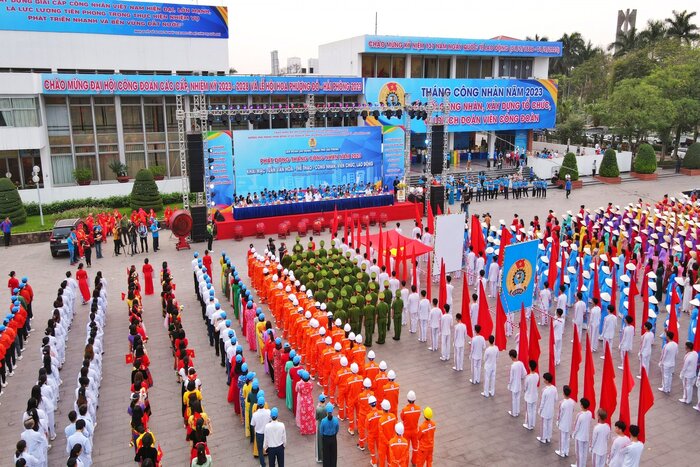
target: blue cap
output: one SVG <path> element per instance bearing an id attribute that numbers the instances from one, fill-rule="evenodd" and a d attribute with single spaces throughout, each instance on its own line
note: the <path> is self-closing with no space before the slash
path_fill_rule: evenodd
<path id="1" fill-rule="evenodd" d="M 18 300 L 14 300 L 16 301 L 13 301 L 13 305 L 19 306 L 22 303 Z"/>
<path id="2" fill-rule="evenodd" d="M 252 386 L 253 389 L 259 389 L 259 382 L 255 379 L 253 379 Z"/>
<path id="3" fill-rule="evenodd" d="M 19 293 L 19 288 L 14 288 L 13 290 L 13 294 L 16 295 Z"/>
<path id="4" fill-rule="evenodd" d="M 23 277 L 22 277 L 21 281 L 22 283 L 26 283 L 28 280 L 29 279 L 25 276 Z"/>
<path id="5" fill-rule="evenodd" d="M 258 391 L 258 395 L 259 399 L 260 397 L 264 398 L 265 397 L 265 393 L 263 389 L 261 389 Z"/>
<path id="6" fill-rule="evenodd" d="M 334 409 L 334 407 L 332 403 L 328 403 L 326 406 L 326 412 L 328 413 L 332 413 Z"/>
<path id="7" fill-rule="evenodd" d="M 202 264 L 203 264 L 201 259 L 198 259 L 198 266 L 200 266 L 201 268 Z"/>
<path id="8" fill-rule="evenodd" d="M 194 258 L 198 258 L 199 254 L 198 252 L 194 252 L 194 255 L 193 253 Z"/>
<path id="9" fill-rule="evenodd" d="M 234 336 L 234 332 L 233 330 L 229 330 L 228 332 L 228 336 L 229 338 L 233 338 Z M 229 326 L 231 325 L 226 325 Z M 235 342 L 234 343 L 235 345 Z"/>
<path id="10" fill-rule="evenodd" d="M 228 327 L 232 326 L 231 325 L 231 321 L 230 319 L 226 319 L 225 324 Z M 226 318 L 226 315 L 224 314 L 223 313 L 222 318 Z M 233 332 L 232 330 L 231 332 Z"/>
<path id="11" fill-rule="evenodd" d="M 220 303 L 216 303 L 215 305 L 215 309 L 219 310 L 221 307 Z M 213 295 L 211 292 L 210 295 Z"/>
<path id="12" fill-rule="evenodd" d="M 248 367 L 247 363 L 243 363 L 241 366 L 241 370 L 244 372 L 246 372 L 248 371 Z M 241 358 L 242 360 L 242 356 L 239 355 Z"/>
<path id="13" fill-rule="evenodd" d="M 253 305 L 251 301 L 249 301 L 246 306 L 247 309 L 252 309 L 253 307 Z"/>
<path id="14" fill-rule="evenodd" d="M 287 348 L 290 348 L 291 347 L 289 343 L 285 343 L 284 346 L 285 350 Z"/>
<path id="15" fill-rule="evenodd" d="M 26 284 L 24 283 L 20 283 L 19 286 L 20 289 L 23 289 L 24 288 Z"/>
<path id="16" fill-rule="evenodd" d="M 322 393 L 318 396 L 318 400 L 321 402 L 325 402 L 326 398 L 326 395 Z"/>
<path id="17" fill-rule="evenodd" d="M 11 301 L 13 302 L 19 299 L 18 298 L 16 295 L 12 295 L 11 297 Z"/>
<path id="18" fill-rule="evenodd" d="M 253 371 L 251 371 L 253 381 L 254 379 L 255 381 L 256 373 Z"/>
<path id="19" fill-rule="evenodd" d="M 300 376 L 303 380 L 307 381 L 310 377 L 309 373 L 305 370 L 303 370 L 300 372 Z"/>
<path id="20" fill-rule="evenodd" d="M 5 325 L 0 325 L 0 332 L 6 331 L 4 330 L 6 329 Z"/>
<path id="21" fill-rule="evenodd" d="M 275 340 L 275 344 L 278 345 L 280 345 L 282 343 L 281 338 L 277 337 Z"/>
<path id="22" fill-rule="evenodd" d="M 263 312 L 262 308 L 260 307 L 259 306 L 256 310 L 256 314 L 259 314 Z"/>
<path id="23" fill-rule="evenodd" d="M 298 364 L 300 363 L 301 359 L 301 357 L 299 356 L 295 356 L 293 359 L 293 364 L 297 365 Z"/>
<path id="24" fill-rule="evenodd" d="M 289 354 L 289 357 L 292 361 L 296 355 L 296 350 L 292 349 Z"/>
<path id="25" fill-rule="evenodd" d="M 237 363 L 241 363 L 242 361 L 242 356 L 240 355 L 236 355 L 236 359 L 235 359 Z M 246 367 L 247 369 L 247 366 Z"/>
<path id="26" fill-rule="evenodd" d="M 15 306 L 10 310 L 14 313 L 15 313 L 19 311 L 19 307 L 17 306 Z"/>
<path id="27" fill-rule="evenodd" d="M 258 316 L 258 317 L 261 322 L 264 321 L 265 321 L 265 315 L 262 313 L 261 312 Z"/>
<path id="28" fill-rule="evenodd" d="M 257 399 L 257 403 L 259 406 L 263 406 L 265 405 L 265 401 L 264 397 L 258 397 Z"/>
<path id="29" fill-rule="evenodd" d="M 235 331 L 233 331 L 234 333 L 233 337 L 231 337 L 232 344 L 236 344 L 237 342 L 237 338 L 235 334 Z"/>
<path id="30" fill-rule="evenodd" d="M 279 412 L 277 407 L 273 407 L 270 412 L 270 414 L 271 418 L 276 419 L 278 418 Z"/>
<path id="31" fill-rule="evenodd" d="M 243 349 L 241 345 L 237 345 L 236 348 L 236 352 L 238 353 L 242 353 Z"/>

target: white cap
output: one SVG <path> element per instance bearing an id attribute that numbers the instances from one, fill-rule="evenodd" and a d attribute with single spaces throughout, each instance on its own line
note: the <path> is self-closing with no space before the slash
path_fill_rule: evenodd
<path id="1" fill-rule="evenodd" d="M 348 359 L 344 356 L 342 356 L 340 362 L 341 366 L 345 367 L 348 366 Z"/>
<path id="2" fill-rule="evenodd" d="M 325 335 L 326 333 L 326 328 L 322 326 L 319 329 L 319 334 L 321 335 Z"/>
<path id="3" fill-rule="evenodd" d="M 697 299 L 699 298 L 693 298 L 689 303 L 694 306 L 700 306 L 700 300 Z"/>
<path id="4" fill-rule="evenodd" d="M 264 268 L 263 269 L 263 274 L 268 274 L 269 272 L 268 268 L 266 267 Z"/>
<path id="5" fill-rule="evenodd" d="M 351 372 L 355 374 L 359 372 L 359 366 L 356 364 L 358 363 L 353 362 L 350 367 L 351 368 Z"/>
<path id="6" fill-rule="evenodd" d="M 285 292 L 289 293 L 290 291 L 291 293 L 291 286 L 289 285 L 288 284 L 285 288 Z"/>
<path id="7" fill-rule="evenodd" d="M 370 359 L 374 359 L 376 358 L 375 354 L 373 350 L 370 350 L 367 355 L 367 358 Z"/>
<path id="8" fill-rule="evenodd" d="M 567 268 L 567 272 L 572 273 L 570 274 L 574 274 L 578 271 L 575 270 L 577 269 L 572 266 L 568 266 Z"/>
<path id="9" fill-rule="evenodd" d="M 652 304 L 657 305 L 658 303 L 658 301 L 654 295 L 651 295 L 649 298 L 649 303 Z"/>
<path id="10" fill-rule="evenodd" d="M 275 274 L 272 276 L 272 280 L 276 282 L 277 282 L 279 278 L 277 274 Z"/>
<path id="11" fill-rule="evenodd" d="M 307 310 L 304 315 L 306 319 L 310 319 L 312 316 L 311 312 Z"/>
<path id="12" fill-rule="evenodd" d="M 344 331 L 346 332 L 350 332 L 351 328 L 350 324 L 348 323 L 346 323 L 344 327 Z"/>
<path id="13" fill-rule="evenodd" d="M 386 362 L 382 360 L 379 364 L 379 365 L 380 370 L 385 370 L 389 367 L 388 366 Z"/>
<path id="14" fill-rule="evenodd" d="M 340 327 L 342 324 L 342 320 L 341 322 L 340 318 L 337 318 L 334 323 L 335 326 Z"/>
<path id="15" fill-rule="evenodd" d="M 684 281 L 685 280 L 681 277 L 675 277 L 675 280 L 678 285 L 683 285 Z"/>
<path id="16" fill-rule="evenodd" d="M 404 427 L 403 423 L 399 422 L 395 424 L 395 430 L 398 436 L 402 436 L 404 433 Z"/>
<path id="17" fill-rule="evenodd" d="M 630 277 L 625 274 L 621 275 L 623 276 L 620 276 L 621 281 L 625 282 L 629 282 L 630 281 Z"/>
<path id="18" fill-rule="evenodd" d="M 276 287 L 277 287 L 278 290 L 282 290 L 284 286 L 282 282 L 278 282 Z"/>
<path id="19" fill-rule="evenodd" d="M 359 344 L 361 344 L 363 342 L 363 338 L 362 335 L 359 334 L 355 336 L 355 342 Z"/>
<path id="20" fill-rule="evenodd" d="M 355 339 L 355 334 L 352 332 L 350 332 L 348 336 L 348 338 L 350 341 L 354 341 Z"/>
<path id="21" fill-rule="evenodd" d="M 338 342 L 339 343 L 335 343 L 334 348 L 336 351 L 340 351 L 342 348 L 341 344 Z"/>
<path id="22" fill-rule="evenodd" d="M 657 287 L 656 283 L 652 281 L 653 282 L 649 282 L 648 285 L 651 290 L 655 292 L 657 291 Z"/>
<path id="23" fill-rule="evenodd" d="M 302 292 L 306 292 L 306 288 L 305 285 L 301 285 L 300 290 Z"/>
<path id="24" fill-rule="evenodd" d="M 299 280 L 295 280 L 294 285 L 297 287 L 299 287 L 301 284 Z"/>
<path id="25" fill-rule="evenodd" d="M 368 402 L 370 404 L 376 404 L 377 400 L 375 396 L 373 395 L 369 397 Z"/>
<path id="26" fill-rule="evenodd" d="M 605 282 L 605 283 L 608 287 L 612 287 L 613 282 L 611 278 L 606 278 L 604 282 Z"/>
<path id="27" fill-rule="evenodd" d="M 542 255 L 541 260 L 544 264 L 549 264 L 549 260 L 550 261 L 548 257 L 544 256 L 543 257 Z"/>
<path id="28" fill-rule="evenodd" d="M 331 345 L 332 343 L 332 338 L 330 336 L 326 336 L 324 341 L 326 345 Z"/>
<path id="29" fill-rule="evenodd" d="M 372 382 L 369 378 L 365 377 L 363 381 L 363 387 L 368 388 L 369 388 L 372 386 Z"/>
<path id="30" fill-rule="evenodd" d="M 389 411 L 391 408 L 391 402 L 385 399 L 381 402 L 381 408 L 386 411 Z"/>
<path id="31" fill-rule="evenodd" d="M 610 302 L 611 298 L 610 293 L 604 292 L 600 294 L 600 296 L 601 300 Z"/>
<path id="32" fill-rule="evenodd" d="M 412 390 L 408 392 L 407 396 L 407 400 L 413 402 L 416 400 L 416 395 L 414 391 Z"/>
<path id="33" fill-rule="evenodd" d="M 655 273 L 653 272 L 649 272 L 647 276 L 649 280 L 650 279 L 655 279 L 653 280 L 657 279 L 657 277 Z"/>
<path id="34" fill-rule="evenodd" d="M 312 318 L 309 323 L 312 328 L 318 328 L 320 323 L 319 323 L 317 319 L 313 318 Z"/>
<path id="35" fill-rule="evenodd" d="M 395 374 L 394 370 L 389 370 L 387 376 L 389 380 L 394 380 L 396 377 L 396 372 Z"/>
<path id="36" fill-rule="evenodd" d="M 321 310 L 324 311 L 328 308 L 327 307 L 325 303 L 322 303 L 320 307 Z"/>

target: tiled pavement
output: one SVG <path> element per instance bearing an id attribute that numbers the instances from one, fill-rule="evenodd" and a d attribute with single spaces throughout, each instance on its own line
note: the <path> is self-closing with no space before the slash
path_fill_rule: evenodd
<path id="1" fill-rule="evenodd" d="M 563 460 L 554 455 L 555 445 L 543 446 L 535 440 L 540 424 L 532 434 L 521 427 L 523 419 L 509 418 L 510 397 L 506 390 L 508 358 L 500 354 L 495 399 L 486 401 L 479 394 L 482 388 L 469 385 L 469 372 L 458 374 L 451 370 L 452 362 L 440 362 L 438 353 L 430 353 L 404 329 L 400 342 L 388 339 L 386 345 L 373 347 L 379 360 L 383 359 L 397 372 L 402 404 L 409 389 L 416 391 L 419 405 L 433 407 L 437 424 L 435 466 L 493 465 L 506 466 L 542 461 L 563 466 L 574 459 Z M 102 382 L 93 457 L 96 466 L 132 465 L 133 449 L 129 448 L 129 418 L 126 412 L 129 394 L 129 366 L 123 362 L 127 347 L 127 320 L 120 294 L 125 288 L 125 267 L 135 263 L 139 267 L 146 255 L 114 258 L 106 247 L 106 258 L 94 261 L 90 274 L 101 268 L 109 283 L 109 303 Z M 216 465 L 258 465 L 231 406 L 226 401 L 227 388 L 224 373 L 207 342 L 206 333 L 192 288 L 190 264 L 191 252 L 176 252 L 167 234 L 162 237 L 163 250 L 148 256 L 157 270 L 164 259 L 168 261 L 178 286 L 176 293 L 181 304 L 185 305 L 184 325 L 197 356 L 195 362 L 203 384 L 204 406 L 212 420 L 214 431 L 209 443 Z M 29 339 L 27 351 L 0 400 L 4 421 L 0 423 L 0 458 L 8 463 L 21 430 L 20 418 L 38 371 L 40 326 L 48 317 L 54 292 L 68 267 L 67 259 L 50 259 L 48 245 L 32 245 L 0 250 L 0 264 L 30 278 L 36 294 L 34 332 Z M 145 297 L 145 321 L 149 337 L 148 349 L 155 385 L 149 392 L 154 415 L 150 426 L 164 451 L 166 466 L 186 466 L 189 452 L 180 415 L 180 390 L 175 381 L 167 334 L 163 327 L 158 296 Z M 681 388 L 676 375 L 672 395 L 666 396 L 655 390 L 660 381 L 660 371 L 653 365 L 651 377 L 656 403 L 647 416 L 648 441 L 643 458 L 643 465 L 693 465 L 697 451 L 693 449 L 700 414 L 676 401 L 681 395 Z M 550 207 L 560 212 L 577 209 L 580 203 L 596 208 L 610 200 L 621 204 L 641 198 L 650 202 L 664 194 L 697 187 L 694 178 L 680 177 L 653 183 L 634 182 L 574 192 L 572 199 L 565 200 L 562 193 L 550 190 L 548 200 L 514 200 L 472 204 L 472 212 L 491 212 L 494 218 L 510 219 L 515 211 L 527 220 L 535 214 L 543 216 Z M 76 317 L 70 332 L 66 363 L 62 372 L 61 400 L 56 418 L 58 436 L 49 457 L 51 466 L 63 465 L 66 458 L 63 432 L 72 403 L 88 311 L 78 304 Z M 287 464 L 293 466 L 313 466 L 314 438 L 300 436 L 289 411 L 281 410 L 281 420 L 288 426 Z M 339 443 L 339 466 L 369 464 L 369 454 L 358 451 L 343 422 Z M 224 249 L 245 269 L 243 260 L 248 242 L 215 241 L 215 258 Z M 562 363 L 558 369 L 560 385 L 568 379 L 570 343 L 565 335 Z M 541 365 L 547 362 L 547 329 L 541 328 Z M 639 379 L 631 399 L 632 420 L 636 420 Z M 596 358 L 596 390 L 599 391 L 603 360 Z M 259 380 L 268 395 L 274 394 L 268 377 L 262 376 Z M 681 337 L 685 336 L 688 318 L 684 315 L 680 321 Z M 653 350 L 652 362 L 658 361 L 659 343 Z M 7 289 L 0 289 L 0 301 L 7 301 Z M 264 371 L 257 362 L 251 365 L 260 376 Z M 455 306 L 459 308 L 460 289 L 455 290 Z M 638 360 L 631 358 L 632 370 L 638 371 Z M 617 371 L 618 392 L 621 384 L 621 373 Z M 619 353 L 612 352 L 617 366 Z M 201 252 L 204 244 L 193 245 Z M 559 440 L 555 428 L 554 445 Z M 253 360 L 246 350 L 249 363 Z"/>

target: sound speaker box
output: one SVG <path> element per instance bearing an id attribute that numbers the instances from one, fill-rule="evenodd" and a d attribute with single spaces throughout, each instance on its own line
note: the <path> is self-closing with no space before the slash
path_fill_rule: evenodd
<path id="1" fill-rule="evenodd" d="M 202 242 L 206 240 L 207 212 L 207 206 L 195 206 L 190 208 L 193 223 L 192 226 L 192 230 L 190 236 L 193 242 Z"/>
<path id="2" fill-rule="evenodd" d="M 193 193 L 204 192 L 204 163 L 203 142 L 201 133 L 187 134 L 187 154 L 188 158 L 189 190 Z"/>
<path id="3" fill-rule="evenodd" d="M 442 174 L 443 168 L 443 160 L 444 138 L 445 138 L 443 125 L 437 125 L 432 127 L 431 161 L 431 174 L 435 175 Z"/>
<path id="4" fill-rule="evenodd" d="M 430 188 L 430 205 L 434 215 L 438 215 L 438 205 L 441 213 L 445 214 L 445 208 L 444 204 L 445 200 L 445 187 L 442 185 L 432 185 Z"/>

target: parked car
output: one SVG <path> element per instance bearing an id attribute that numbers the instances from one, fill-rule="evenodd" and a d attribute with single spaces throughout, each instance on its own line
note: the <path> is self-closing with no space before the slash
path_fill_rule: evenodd
<path id="1" fill-rule="evenodd" d="M 65 219 L 56 221 L 52 230 L 50 238 L 50 248 L 52 256 L 55 257 L 63 253 L 68 254 L 67 239 L 70 234 L 71 228 L 77 228 L 82 221 L 78 218 L 74 219 Z"/>

